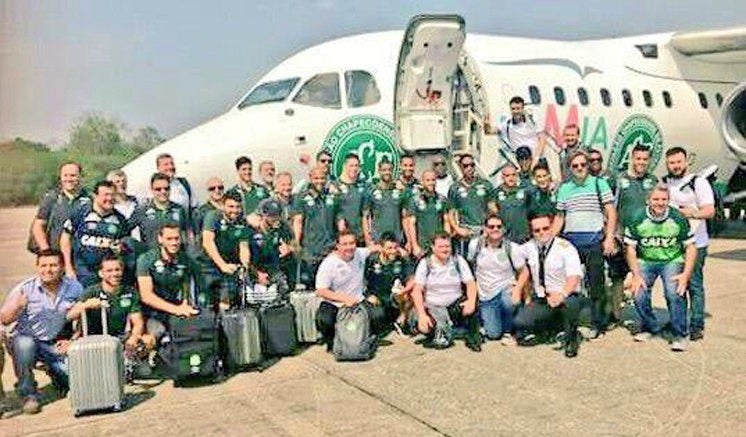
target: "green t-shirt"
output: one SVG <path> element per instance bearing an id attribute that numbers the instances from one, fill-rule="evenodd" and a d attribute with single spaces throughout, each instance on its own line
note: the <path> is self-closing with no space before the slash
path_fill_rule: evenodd
<path id="1" fill-rule="evenodd" d="M 617 209 L 619 213 L 619 219 L 623 228 L 633 220 L 640 212 L 646 208 L 647 197 L 650 192 L 658 181 L 657 177 L 651 174 L 646 174 L 640 178 L 635 178 L 627 174 L 623 174 L 616 179 L 617 193 Z"/>
<path id="2" fill-rule="evenodd" d="M 158 244 L 157 238 L 160 228 L 164 223 L 171 222 L 178 223 L 182 238 L 182 242 L 186 244 L 186 234 L 189 224 L 186 214 L 182 206 L 174 202 L 170 201 L 165 208 L 158 207 L 152 199 L 145 203 L 136 207 L 130 220 L 132 228 L 139 227 L 140 233 L 140 241 L 145 244 L 151 247 L 156 247 Z"/>
<path id="3" fill-rule="evenodd" d="M 263 230 L 250 228 L 250 233 L 249 242 L 251 253 L 252 264 L 260 268 L 267 273 L 274 274 L 280 270 L 281 264 L 281 260 L 279 252 L 279 247 L 282 241 L 290 245 L 292 239 L 292 234 L 287 224 L 279 221 L 279 226 L 274 228 L 270 228 Z"/>
<path id="4" fill-rule="evenodd" d="M 545 191 L 535 186 L 529 192 L 529 218 L 533 215 L 556 215 L 557 212 L 556 207 L 556 196 L 554 190 L 549 190 Z"/>
<path id="5" fill-rule="evenodd" d="M 625 229 L 624 239 L 627 244 L 635 246 L 640 262 L 661 263 L 683 262 L 683 257 L 686 245 L 694 242 L 694 235 L 687 220 L 677 210 L 669 208 L 667 212 L 663 217 L 657 218 L 651 215 L 648 207 L 644 211 L 640 211 Z"/>
<path id="6" fill-rule="evenodd" d="M 448 197 L 452 206 L 459 214 L 460 225 L 477 226 L 481 226 L 488 213 L 488 203 L 494 200 L 494 189 L 492 184 L 487 180 L 476 178 L 471 185 L 467 185 L 463 179 L 456 183 L 452 184 L 449 190 Z"/>
<path id="7" fill-rule="evenodd" d="M 195 236 L 199 236 L 203 229 L 204 221 L 209 211 L 217 211 L 218 209 L 213 203 L 208 201 L 204 203 L 194 210 L 192 220 L 192 228 L 194 232 Z"/>
<path id="8" fill-rule="evenodd" d="M 405 204 L 414 196 L 418 195 L 423 189 L 421 185 L 417 179 L 414 179 L 408 183 L 400 179 L 397 181 L 397 185 L 404 188 L 404 200 Z"/>
<path id="9" fill-rule="evenodd" d="M 405 211 L 406 216 L 415 216 L 415 228 L 417 236 L 418 244 L 423 250 L 429 249 L 432 243 L 432 239 L 436 234 L 444 231 L 445 215 L 453 208 L 447 198 L 435 192 L 431 194 L 423 190 L 418 194 L 411 198 L 406 206 Z"/>
<path id="10" fill-rule="evenodd" d="M 259 184 L 253 183 L 250 188 L 246 189 L 241 184 L 237 184 L 230 189 L 229 192 L 238 193 L 242 200 L 242 212 L 245 217 L 253 213 L 254 213 L 260 202 L 265 199 L 270 197 L 270 193 L 267 188 Z"/>
<path id="11" fill-rule="evenodd" d="M 69 197 L 59 188 L 54 188 L 45 194 L 40 202 L 36 217 L 37 218 L 46 222 L 45 227 L 45 231 L 50 249 L 60 251 L 59 243 L 64 224 L 74 209 L 81 204 L 92 203 L 88 193 L 85 189 L 81 189 L 75 196 Z"/>
<path id="12" fill-rule="evenodd" d="M 519 243 L 525 242 L 530 236 L 528 216 L 529 209 L 530 195 L 529 189 L 520 186 L 511 188 L 501 185 L 495 191 L 501 217 L 506 229 L 506 235 L 509 240 Z"/>
<path id="13" fill-rule="evenodd" d="M 310 188 L 295 196 L 292 215 L 302 215 L 302 227 L 301 244 L 304 256 L 309 256 L 313 258 L 324 255 L 327 250 L 334 246 L 336 237 L 336 221 L 339 209 L 339 204 L 336 196 L 330 193 L 317 194 L 315 190 Z"/>
<path id="14" fill-rule="evenodd" d="M 345 219 L 349 226 L 350 231 L 358 236 L 362 236 L 362 211 L 364 198 L 369 186 L 366 182 L 359 180 L 353 184 L 348 184 L 340 180 L 331 183 L 336 191 L 336 195 L 339 205 L 339 217 Z"/>
<path id="15" fill-rule="evenodd" d="M 228 219 L 222 211 L 216 210 L 208 212 L 203 225 L 203 231 L 212 231 L 215 235 L 215 243 L 219 253 L 225 262 L 235 264 L 240 263 L 239 251 L 240 243 L 249 240 L 251 233 L 250 229 L 241 217 L 232 221 Z M 214 262 L 203 250 L 200 259 L 203 265 L 212 267 L 218 269 Z"/>
<path id="16" fill-rule="evenodd" d="M 98 298 L 107 300 L 109 304 L 107 314 L 109 335 L 116 336 L 120 336 L 124 334 L 126 329 L 127 320 L 130 314 L 140 313 L 141 309 L 139 293 L 135 288 L 128 286 L 122 286 L 113 294 L 109 294 L 105 292 L 100 284 L 96 284 L 87 288 L 80 297 L 81 303 L 91 298 Z M 89 310 L 87 314 L 89 334 L 94 335 L 103 333 L 100 310 Z"/>
<path id="17" fill-rule="evenodd" d="M 403 241 L 403 237 L 401 219 L 401 212 L 405 202 L 405 191 L 398 189 L 395 184 L 385 187 L 381 184 L 369 187 L 364 199 L 363 207 L 363 211 L 371 215 L 371 233 L 374 241 L 378 241 L 383 234 L 387 232 L 393 233 L 399 242 Z"/>
<path id="18" fill-rule="evenodd" d="M 188 295 L 191 280 L 198 274 L 199 268 L 192 258 L 188 256 L 184 250 L 180 250 L 174 260 L 167 260 L 162 257 L 161 249 L 157 247 L 149 250 L 137 259 L 137 277 L 150 277 L 153 282 L 154 293 L 161 298 L 171 303 L 178 304 Z M 143 311 L 149 316 L 155 315 L 163 318 L 164 314 L 145 306 Z"/>
<path id="19" fill-rule="evenodd" d="M 406 282 L 406 280 L 414 274 L 414 264 L 411 259 L 397 257 L 394 261 L 385 262 L 379 253 L 374 253 L 367 258 L 365 266 L 365 277 L 369 294 L 374 295 L 380 299 L 384 305 L 390 305 L 392 301 L 391 293 L 391 289 L 396 279 L 400 280 L 403 287 Z"/>

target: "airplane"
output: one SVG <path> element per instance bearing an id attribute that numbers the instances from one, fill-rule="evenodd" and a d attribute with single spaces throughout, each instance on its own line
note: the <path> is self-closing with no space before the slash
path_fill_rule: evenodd
<path id="1" fill-rule="evenodd" d="M 372 178 L 377 162 L 386 157 L 396 163 L 403 152 L 415 153 L 419 168 L 424 168 L 433 152 L 470 152 L 475 156 L 480 172 L 486 175 L 513 158 L 505 150 L 505 140 L 492 129 L 510 116 L 509 101 L 514 95 L 523 97 L 537 129 L 544 132 L 550 144 L 545 152 L 556 169 L 564 125 L 578 124 L 583 145 L 600 150 L 610 168 L 623 169 L 632 145 L 641 141 L 652 149 L 652 166 L 659 176 L 666 171 L 662 156 L 666 148 L 676 145 L 687 147 L 694 170 L 715 164 L 720 176 L 735 186 L 746 183 L 746 27 L 708 31 L 674 32 L 598 40 L 567 41 L 467 34 L 464 19 L 457 15 L 419 15 L 412 18 L 406 29 L 348 36 L 313 46 L 291 56 L 267 73 L 225 113 L 179 135 L 136 158 L 124 168 L 134 193 L 145 193 L 159 153 L 173 154 L 179 175 L 189 179 L 197 196 L 204 199 L 207 178 L 219 175 L 232 184 L 235 158 L 242 155 L 275 161 L 277 168 L 290 171 L 296 180 L 306 177 L 308 162 L 321 148 L 332 152 L 334 173 L 340 172 L 345 154 L 358 153 L 364 177 Z"/>

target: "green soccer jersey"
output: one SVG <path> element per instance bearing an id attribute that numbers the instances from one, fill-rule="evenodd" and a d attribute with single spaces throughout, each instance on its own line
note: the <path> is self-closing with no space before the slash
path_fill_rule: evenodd
<path id="1" fill-rule="evenodd" d="M 375 253 L 370 255 L 366 261 L 365 270 L 365 277 L 367 285 L 367 289 L 369 293 L 378 297 L 384 305 L 390 305 L 392 302 L 391 290 L 396 279 L 400 280 L 403 287 L 406 282 L 406 280 L 414 274 L 414 263 L 408 258 L 404 258 L 398 257 L 393 260 L 388 261 L 384 260 L 380 253 Z"/>
<path id="2" fill-rule="evenodd" d="M 445 216 L 452 208 L 450 203 L 447 198 L 434 192 L 430 193 L 423 190 L 417 195 L 412 197 L 409 201 L 405 209 L 406 216 L 415 216 L 415 228 L 417 236 L 418 245 L 424 250 L 429 249 L 433 238 L 436 234 L 444 231 Z"/>
<path id="3" fill-rule="evenodd" d="M 528 216 L 530 197 L 530 190 L 519 186 L 510 188 L 502 185 L 495 190 L 501 217 L 505 225 L 507 238 L 514 242 L 521 243 L 525 242 L 530 237 Z"/>
<path id="4" fill-rule="evenodd" d="M 364 198 L 369 186 L 366 182 L 359 180 L 357 182 L 349 184 L 339 180 L 331 184 L 338 199 L 339 209 L 338 213 L 340 218 L 345 219 L 348 223 L 350 232 L 358 236 L 362 236 L 362 211 Z"/>
<path id="5" fill-rule="evenodd" d="M 371 216 L 371 235 L 374 241 L 378 241 L 383 234 L 387 232 L 391 233 L 396 237 L 399 242 L 403 241 L 402 235 L 401 212 L 405 202 L 405 191 L 398 189 L 394 183 L 388 186 L 380 183 L 375 186 L 370 186 L 364 198 L 363 211 Z"/>
<path id="6" fill-rule="evenodd" d="M 315 258 L 323 255 L 335 244 L 336 234 L 336 222 L 339 210 L 338 198 L 333 194 L 328 192 L 320 194 L 310 187 L 297 195 L 294 200 L 293 215 L 302 215 L 302 233 L 300 242 L 305 255 Z"/>
<path id="7" fill-rule="evenodd" d="M 669 208 L 662 217 L 656 217 L 651 214 L 650 209 L 646 208 L 637 215 L 625 229 L 625 242 L 630 245 L 635 246 L 640 262 L 662 263 L 683 262 L 683 257 L 686 245 L 694 242 L 694 236 L 687 220 L 677 210 Z"/>
<path id="8" fill-rule="evenodd" d="M 452 206 L 459 214 L 460 225 L 475 226 L 481 226 L 488 212 L 488 203 L 494 200 L 494 189 L 491 183 L 485 179 L 476 178 L 470 185 L 463 179 L 458 182 L 451 185 L 448 195 L 449 200 Z"/>
<path id="9" fill-rule="evenodd" d="M 253 213 L 254 213 L 260 202 L 265 199 L 270 197 L 270 193 L 265 186 L 254 183 L 249 188 L 245 188 L 242 184 L 237 184 L 230 189 L 229 192 L 238 193 L 242 200 L 242 212 L 245 217 Z"/>
<path id="10" fill-rule="evenodd" d="M 109 335 L 116 336 L 120 336 L 125 333 L 127 322 L 129 315 L 141 312 L 141 308 L 139 294 L 136 289 L 130 286 L 120 286 L 114 293 L 110 294 L 105 291 L 101 284 L 96 284 L 87 288 L 81 296 L 80 301 L 83 302 L 91 298 L 99 298 L 108 302 L 109 306 L 107 311 L 108 329 Z M 102 333 L 101 316 L 101 310 L 87 311 L 89 326 L 89 334 L 97 334 Z"/>
<path id="11" fill-rule="evenodd" d="M 190 282 L 199 273 L 199 268 L 192 258 L 188 256 L 184 250 L 180 250 L 172 260 L 163 256 L 161 248 L 157 247 L 151 249 L 137 259 L 137 277 L 150 277 L 153 283 L 153 291 L 159 297 L 171 303 L 177 304 L 189 296 Z M 144 308 L 146 315 L 158 317 L 163 320 L 167 315 L 147 307 Z"/>
<path id="12" fill-rule="evenodd" d="M 214 239 L 218 252 L 225 262 L 233 264 L 240 264 L 239 250 L 240 244 L 243 241 L 248 242 L 251 234 L 250 229 L 240 216 L 235 220 L 229 220 L 222 211 L 215 210 L 209 212 L 205 218 L 203 231 L 210 231 L 214 233 L 216 239 Z M 203 265 L 219 270 L 217 266 L 211 258 L 203 251 L 200 260 Z"/>
<path id="13" fill-rule="evenodd" d="M 59 243 L 61 235 L 63 231 L 64 224 L 78 205 L 92 203 L 88 193 L 85 189 L 81 189 L 76 195 L 69 197 L 60 188 L 55 188 L 46 193 L 41 201 L 35 218 L 45 221 L 45 232 L 47 237 L 47 241 L 51 249 L 58 251 L 60 250 Z"/>
<path id="14" fill-rule="evenodd" d="M 186 214 L 182 206 L 172 201 L 163 207 L 159 206 L 151 199 L 145 203 L 136 207 L 130 220 L 132 228 L 138 227 L 140 231 L 140 241 L 145 244 L 151 247 L 156 247 L 158 244 L 157 238 L 160 228 L 164 223 L 173 222 L 178 223 L 183 243 L 186 243 L 186 233 L 189 225 Z"/>
<path id="15" fill-rule="evenodd" d="M 293 237 L 288 225 L 283 222 L 279 222 L 277 227 L 268 227 L 264 229 L 258 229 L 250 228 L 251 233 L 249 240 L 252 264 L 260 268 L 267 273 L 274 274 L 280 270 L 281 262 L 279 247 L 281 243 L 290 244 Z"/>
<path id="16" fill-rule="evenodd" d="M 616 180 L 617 194 L 616 199 L 618 212 L 622 228 L 626 227 L 640 212 L 646 208 L 647 197 L 650 192 L 658 181 L 657 177 L 651 174 L 646 174 L 639 178 L 634 177 L 628 174 L 623 174 Z"/>
<path id="17" fill-rule="evenodd" d="M 209 211 L 215 211 L 220 209 L 209 201 L 204 203 L 194 210 L 192 220 L 192 228 L 196 237 L 200 235 L 203 229 L 205 219 Z"/>
<path id="18" fill-rule="evenodd" d="M 535 186 L 529 192 L 529 217 L 535 215 L 556 215 L 556 196 L 554 190 L 543 190 Z"/>

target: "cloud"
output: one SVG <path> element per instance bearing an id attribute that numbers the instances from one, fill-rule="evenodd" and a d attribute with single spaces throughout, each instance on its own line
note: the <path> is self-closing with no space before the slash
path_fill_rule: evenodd
<path id="1" fill-rule="evenodd" d="M 330 9 L 334 7 L 334 1 L 332 0 L 317 0 L 312 3 L 313 7 L 320 9 L 326 9 L 326 10 Z"/>

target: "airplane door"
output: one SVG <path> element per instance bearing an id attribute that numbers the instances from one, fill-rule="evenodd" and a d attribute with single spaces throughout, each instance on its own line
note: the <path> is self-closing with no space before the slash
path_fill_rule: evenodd
<path id="1" fill-rule="evenodd" d="M 450 147 L 453 139 L 453 95 L 452 90 L 455 76 L 466 35 L 464 18 L 456 15 L 422 15 L 412 18 L 406 30 L 400 52 L 396 76 L 394 121 L 399 134 L 402 148 L 407 151 L 434 150 L 444 149 Z"/>

